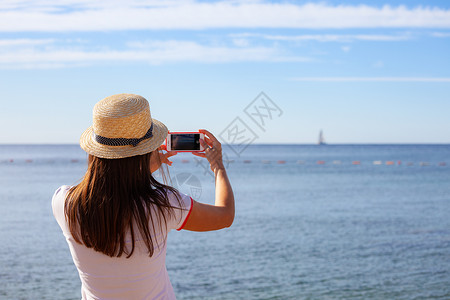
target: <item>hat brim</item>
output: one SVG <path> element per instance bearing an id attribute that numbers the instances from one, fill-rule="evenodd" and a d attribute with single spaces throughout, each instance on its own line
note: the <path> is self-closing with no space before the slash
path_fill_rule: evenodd
<path id="1" fill-rule="evenodd" d="M 125 146 L 110 146 L 101 144 L 94 140 L 93 135 L 93 128 L 92 126 L 85 130 L 80 139 L 80 146 L 87 153 L 97 157 L 109 159 L 116 159 L 129 157 L 146 154 L 155 150 L 162 145 L 168 134 L 168 129 L 163 123 L 155 119 L 152 119 L 153 124 L 152 137 L 142 141 L 136 146 L 129 145 Z"/>

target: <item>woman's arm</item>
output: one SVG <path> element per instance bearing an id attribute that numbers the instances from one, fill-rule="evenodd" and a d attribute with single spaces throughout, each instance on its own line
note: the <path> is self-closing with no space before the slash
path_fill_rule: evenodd
<path id="1" fill-rule="evenodd" d="M 211 169 L 214 173 L 215 177 L 215 205 L 204 204 L 194 201 L 191 213 L 183 229 L 193 231 L 207 231 L 216 230 L 231 226 L 233 222 L 235 213 L 234 196 L 222 159 L 222 151 L 220 142 L 209 132 L 205 130 L 201 130 L 199 131 L 205 134 L 205 141 L 201 141 L 202 145 L 206 148 L 205 153 L 193 153 L 196 155 L 202 157 L 206 157 L 210 164 Z"/>

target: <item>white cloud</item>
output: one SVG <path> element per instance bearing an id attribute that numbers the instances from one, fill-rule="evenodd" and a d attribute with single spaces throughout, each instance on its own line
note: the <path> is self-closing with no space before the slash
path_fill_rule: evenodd
<path id="1" fill-rule="evenodd" d="M 269 40 L 282 41 L 307 41 L 330 42 L 343 42 L 364 41 L 403 41 L 410 40 L 414 37 L 410 33 L 406 33 L 399 35 L 394 35 L 366 34 L 352 34 L 354 35 L 346 34 L 318 34 L 296 35 L 273 35 L 250 33 L 241 33 L 239 34 L 230 34 L 230 36 L 235 38 L 244 37 L 257 37 Z"/>
<path id="2" fill-rule="evenodd" d="M 239 38 L 237 39 L 233 39 L 232 41 L 235 46 L 242 47 L 248 47 L 250 45 L 250 41 L 249 43 L 248 39 Z"/>
<path id="3" fill-rule="evenodd" d="M 434 37 L 442 38 L 446 38 L 450 37 L 450 32 L 435 32 L 431 33 L 431 36 Z"/>
<path id="4" fill-rule="evenodd" d="M 54 43 L 55 39 L 2 39 L 4 40 L 0 40 L 0 47 L 7 47 L 26 46 L 41 45 L 50 44 Z"/>
<path id="5" fill-rule="evenodd" d="M 52 47 L 51 49 L 44 49 L 32 47 L 19 47 L 9 51 L 0 51 L 0 68 L 4 69 L 19 68 L 52 68 L 85 65 L 90 65 L 100 63 L 106 63 L 113 64 L 123 62 L 135 62 L 153 64 L 180 62 L 218 63 L 248 61 L 281 62 L 286 61 L 307 62 L 312 60 L 310 58 L 290 55 L 285 53 L 281 50 L 273 47 L 235 47 L 203 45 L 196 42 L 188 41 L 171 40 L 169 41 L 150 41 L 128 42 L 126 50 L 104 50 L 80 49 L 79 47 L 72 49 Z"/>
<path id="6" fill-rule="evenodd" d="M 117 1 L 98 1 L 78 0 L 48 1 L 50 0 L 22 1 L 4 0 L 0 6 L 0 32 L 39 31 L 91 31 L 114 30 L 171 29 L 246 28 L 406 28 L 450 28 L 450 10 L 436 7 L 421 7 L 409 8 L 405 6 L 388 6 L 378 7 L 366 5 L 337 5 L 310 3 L 300 5 L 292 3 L 271 3 L 264 1 L 201 2 L 193 1 Z"/>
<path id="7" fill-rule="evenodd" d="M 2 0 L 0 3 L 0 10 L 23 10 L 45 12 L 63 12 L 70 8 L 78 10 L 99 9 L 116 8 L 133 7 L 138 8 L 167 7 L 189 3 L 193 2 L 189 0 L 163 0 L 165 1 L 157 0 L 129 0 L 125 1 L 121 0 Z"/>
<path id="8" fill-rule="evenodd" d="M 343 52 L 347 52 L 346 53 L 350 51 L 351 49 L 351 47 L 349 46 L 342 46 L 341 48 Z"/>
<path id="9" fill-rule="evenodd" d="M 444 77 L 297 77 L 289 79 L 292 81 L 309 82 L 435 82 L 450 83 L 450 78 Z"/>
<path id="10" fill-rule="evenodd" d="M 398 35 L 373 35 L 367 34 L 365 35 L 359 35 L 349 36 L 350 39 L 365 41 L 403 41 L 412 39 L 412 37 L 410 34 Z"/>

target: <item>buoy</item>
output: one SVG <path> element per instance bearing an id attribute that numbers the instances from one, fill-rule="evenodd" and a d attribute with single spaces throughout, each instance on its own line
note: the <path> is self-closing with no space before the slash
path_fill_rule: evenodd
<path id="1" fill-rule="evenodd" d="M 446 166 L 446 162 L 441 162 L 440 161 L 439 166 Z"/>
<path id="2" fill-rule="evenodd" d="M 321 165 L 325 164 L 325 161 L 321 160 L 320 160 L 316 162 L 318 163 L 317 164 Z"/>
<path id="3" fill-rule="evenodd" d="M 382 161 L 373 161 L 373 164 L 376 165 L 382 165 Z"/>
<path id="4" fill-rule="evenodd" d="M 71 163 L 76 163 L 80 160 L 77 159 L 71 159 Z"/>
<path id="5" fill-rule="evenodd" d="M 386 161 L 386 165 L 394 165 L 395 164 L 394 161 Z"/>
<path id="6" fill-rule="evenodd" d="M 359 161 L 354 161 L 353 160 L 352 165 L 359 165 L 362 163 Z"/>
<path id="7" fill-rule="evenodd" d="M 188 159 L 184 159 L 180 161 L 183 163 L 189 163 L 189 160 Z"/>
<path id="8" fill-rule="evenodd" d="M 12 163 L 15 161 L 13 159 L 9 159 L 9 162 Z"/>
<path id="9" fill-rule="evenodd" d="M 34 161 L 31 159 L 26 159 L 25 162 L 27 163 L 31 163 Z"/>
<path id="10" fill-rule="evenodd" d="M 287 162 L 284 160 L 278 160 L 277 163 L 280 164 L 284 164 Z"/>
<path id="11" fill-rule="evenodd" d="M 400 165 L 401 165 L 401 161 L 397 161 L 397 164 Z"/>
<path id="12" fill-rule="evenodd" d="M 251 160 L 245 160 L 242 162 L 247 163 L 251 163 Z"/>

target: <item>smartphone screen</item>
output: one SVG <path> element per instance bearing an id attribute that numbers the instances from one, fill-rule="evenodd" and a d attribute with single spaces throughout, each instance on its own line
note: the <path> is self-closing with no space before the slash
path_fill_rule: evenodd
<path id="1" fill-rule="evenodd" d="M 198 133 L 187 133 L 185 134 L 172 134 L 170 135 L 171 141 L 171 149 L 175 151 L 180 150 L 196 150 L 200 150 L 200 134 Z"/>

